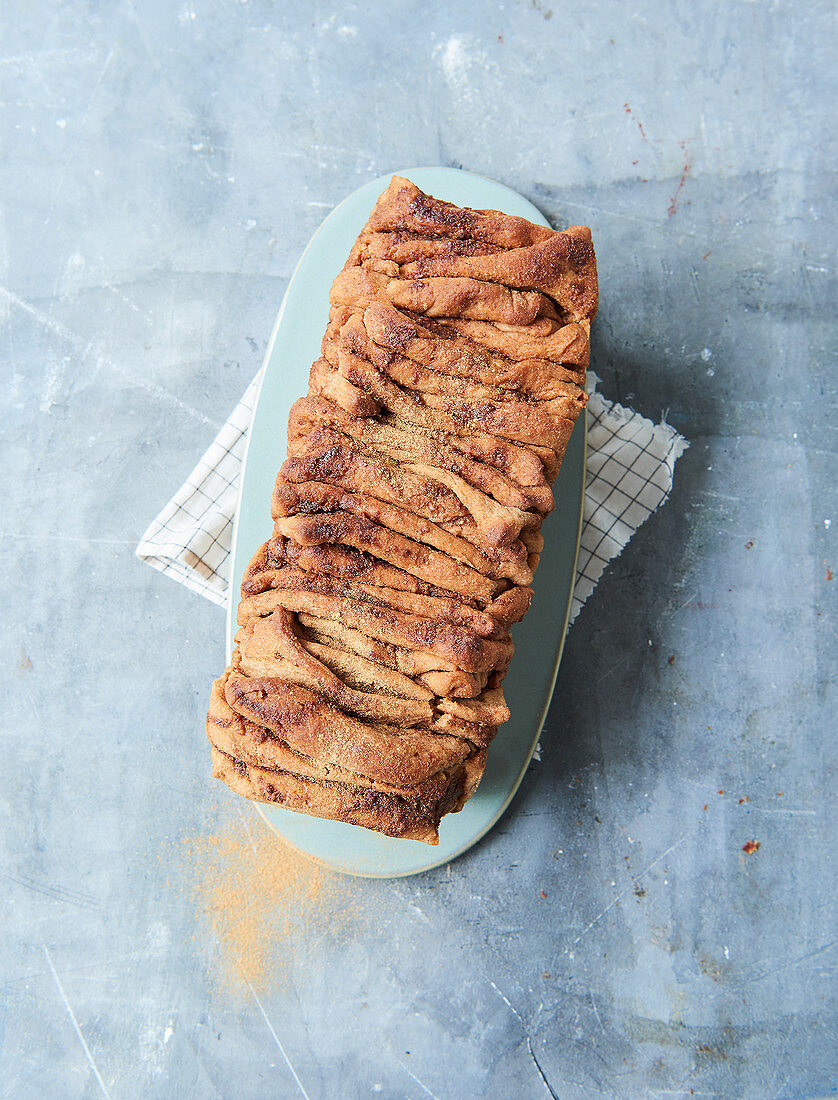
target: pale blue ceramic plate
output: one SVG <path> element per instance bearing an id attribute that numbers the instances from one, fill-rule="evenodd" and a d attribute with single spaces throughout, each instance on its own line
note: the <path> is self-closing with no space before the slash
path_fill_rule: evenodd
<path id="1" fill-rule="evenodd" d="M 439 847 L 389 838 L 355 826 L 313 818 L 269 805 L 257 806 L 270 826 L 295 848 L 334 869 L 360 876 L 389 877 L 411 875 L 445 863 L 469 849 L 498 821 L 514 795 L 531 760 L 550 703 L 567 627 L 580 534 L 585 471 L 586 427 L 583 417 L 573 434 L 555 488 L 556 508 L 544 523 L 545 546 L 535 583 L 535 596 L 527 620 L 514 629 L 516 652 L 503 687 L 513 717 L 500 730 L 491 748 L 485 773 L 477 792 L 461 812 L 447 816 L 441 824 Z M 276 473 L 285 456 L 287 418 L 291 404 L 306 391 L 310 365 L 317 356 L 328 316 L 328 291 L 377 198 L 389 181 L 389 176 L 373 180 L 345 199 L 324 221 L 305 250 L 287 290 L 266 353 L 264 375 L 247 447 L 231 557 L 231 605 L 228 615 L 228 655 L 232 650 L 239 583 L 250 558 L 271 533 L 270 502 Z M 454 168 L 424 168 L 400 172 L 428 193 L 463 206 L 496 209 L 547 225 L 540 212 L 519 194 L 495 182 Z"/>

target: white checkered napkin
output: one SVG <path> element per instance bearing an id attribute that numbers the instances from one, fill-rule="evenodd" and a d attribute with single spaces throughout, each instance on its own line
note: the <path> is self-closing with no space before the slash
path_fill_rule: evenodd
<path id="1" fill-rule="evenodd" d="M 155 568 L 219 605 L 225 606 L 228 586 L 228 560 L 231 550 L 234 518 L 247 435 L 252 420 L 260 378 L 261 370 L 250 384 L 232 413 L 183 485 L 148 527 L 136 549 L 136 554 Z"/>
<path id="2" fill-rule="evenodd" d="M 672 488 L 675 462 L 690 444 L 664 421 L 657 424 L 630 409 L 606 400 L 596 390 L 599 380 L 593 372 L 588 372 L 589 387 L 592 391 L 588 407 L 588 440 L 585 495 L 580 546 L 570 619 L 571 624 L 596 585 L 607 564 L 621 553 L 634 533 L 667 498 Z"/>
<path id="3" fill-rule="evenodd" d="M 621 552 L 639 526 L 665 501 L 672 487 L 675 462 L 689 444 L 665 422 L 656 424 L 633 411 L 604 399 L 595 389 L 599 379 L 589 372 L 592 393 L 588 407 L 588 443 L 585 499 L 578 570 L 571 611 L 571 623 L 597 583 L 606 565 Z M 154 567 L 219 605 L 227 603 L 227 575 L 239 481 L 247 434 L 251 422 L 259 380 L 257 374 L 224 426 L 181 488 L 150 525 L 135 553 Z"/>

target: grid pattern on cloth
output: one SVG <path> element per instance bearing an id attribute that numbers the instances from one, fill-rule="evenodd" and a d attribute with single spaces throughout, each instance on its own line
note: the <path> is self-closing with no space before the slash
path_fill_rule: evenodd
<path id="1" fill-rule="evenodd" d="M 598 379 L 589 371 L 589 384 L 593 390 L 588 407 L 588 448 L 582 532 L 570 621 L 574 620 L 610 560 L 619 555 L 639 526 L 667 499 L 672 487 L 675 463 L 689 443 L 665 422 L 657 424 L 633 411 L 603 398 L 595 389 Z M 241 467 L 259 385 L 258 374 L 204 455 L 179 490 L 149 526 L 136 549 L 137 555 L 155 568 L 219 605 L 226 605 L 228 586 L 227 575 Z"/>
<path id="2" fill-rule="evenodd" d="M 588 405 L 588 442 L 585 495 L 579 555 L 570 618 L 572 622 L 593 590 L 607 564 L 621 553 L 636 530 L 667 498 L 672 488 L 675 462 L 690 444 L 664 421 L 657 424 L 637 413 L 605 398 L 594 389 Z M 599 379 L 589 372 L 590 384 L 595 387 Z"/>
<path id="3" fill-rule="evenodd" d="M 183 485 L 148 527 L 136 549 L 136 554 L 153 567 L 221 606 L 226 604 L 228 583 L 227 566 L 232 544 L 233 525 L 246 440 L 257 398 L 261 371 L 252 381 L 234 410 Z"/>

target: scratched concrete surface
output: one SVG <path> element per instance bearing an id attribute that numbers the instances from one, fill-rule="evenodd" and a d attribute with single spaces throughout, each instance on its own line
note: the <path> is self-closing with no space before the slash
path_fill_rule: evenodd
<path id="1" fill-rule="evenodd" d="M 129 0 L 8 0 L 2 6 L 2 542 L 4 668 L 0 982 L 0 1097 L 37 1097 L 510 1097 L 822 1097 L 836 1090 L 834 790 L 836 537 L 835 188 L 836 17 L 829 1 L 570 3 L 556 1 L 360 4 Z M 234 798 L 209 779 L 202 720 L 208 683 L 223 665 L 223 613 L 137 562 L 132 550 L 145 525 L 186 475 L 257 368 L 290 272 L 325 211 L 366 179 L 407 164 L 461 165 L 520 189 L 557 223 L 588 222 L 594 231 L 603 286 L 594 357 L 606 394 L 671 423 L 690 439 L 671 499 L 609 571 L 571 632 L 542 751 L 500 827 L 453 867 L 410 880 L 356 886 L 352 920 L 285 960 L 291 979 L 254 998 L 218 990 L 211 969 L 217 946 L 184 890 L 166 846 L 236 820 Z"/>

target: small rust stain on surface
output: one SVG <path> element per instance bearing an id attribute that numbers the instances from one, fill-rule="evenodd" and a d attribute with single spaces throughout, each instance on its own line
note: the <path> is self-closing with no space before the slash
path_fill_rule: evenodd
<path id="1" fill-rule="evenodd" d="M 689 151 L 686 146 L 682 141 L 681 146 L 684 153 L 684 164 L 678 184 L 667 211 L 667 216 L 671 217 L 677 212 L 678 206 L 682 191 L 691 171 L 692 163 Z"/>
<path id="2" fill-rule="evenodd" d="M 624 108 L 624 112 L 630 116 L 637 126 L 643 141 L 648 143 L 648 138 L 641 122 L 634 113 L 627 101 L 623 106 Z"/>
<path id="3" fill-rule="evenodd" d="M 753 548 L 754 544 L 754 540 L 748 540 L 745 545 L 746 549 L 749 549 Z"/>
<path id="4" fill-rule="evenodd" d="M 749 855 L 754 854 L 760 847 L 760 842 L 752 839 L 746 842 L 742 847 L 742 851 Z"/>

